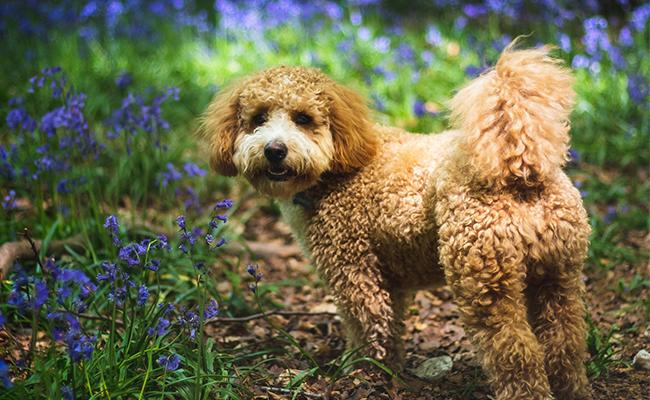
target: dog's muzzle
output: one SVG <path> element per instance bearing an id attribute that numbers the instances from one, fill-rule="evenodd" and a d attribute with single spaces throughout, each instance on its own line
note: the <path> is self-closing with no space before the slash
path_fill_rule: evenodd
<path id="1" fill-rule="evenodd" d="M 267 178 L 274 181 L 285 181 L 295 175 L 295 173 L 285 166 L 283 162 L 287 155 L 288 150 L 285 144 L 276 140 L 268 142 L 264 148 L 264 154 L 269 163 L 269 167 L 266 172 Z"/>

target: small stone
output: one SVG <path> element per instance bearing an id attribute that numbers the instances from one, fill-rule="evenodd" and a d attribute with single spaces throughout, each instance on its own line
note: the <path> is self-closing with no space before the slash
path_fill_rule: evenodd
<path id="1" fill-rule="evenodd" d="M 650 352 L 649 352 L 645 350 L 641 350 L 634 356 L 632 364 L 638 369 L 641 369 L 650 370 Z"/>
<path id="2" fill-rule="evenodd" d="M 453 362 L 450 356 L 445 355 L 443 356 L 435 357 L 428 359 L 418 366 L 412 373 L 419 378 L 432 382 L 438 380 L 446 375 L 450 372 L 453 366 Z"/>

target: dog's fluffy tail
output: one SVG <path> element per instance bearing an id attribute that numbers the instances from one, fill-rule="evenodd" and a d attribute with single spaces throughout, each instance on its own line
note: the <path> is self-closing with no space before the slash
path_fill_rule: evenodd
<path id="1" fill-rule="evenodd" d="M 463 132 L 459 144 L 460 155 L 472 179 L 477 183 L 494 187 L 534 187 L 543 185 L 544 179 L 566 163 L 569 141 L 569 115 L 573 106 L 574 93 L 572 89 L 573 78 L 569 70 L 561 66 L 561 62 L 549 56 L 550 47 L 513 51 L 514 41 L 503 52 L 494 68 L 471 82 L 457 93 L 450 103 L 452 123 Z"/>

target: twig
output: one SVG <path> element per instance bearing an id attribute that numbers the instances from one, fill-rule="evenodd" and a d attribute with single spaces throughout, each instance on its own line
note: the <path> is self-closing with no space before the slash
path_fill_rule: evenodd
<path id="1" fill-rule="evenodd" d="M 97 315 L 98 316 L 83 313 L 79 313 L 71 311 L 65 311 L 71 314 L 80 318 L 97 321 L 109 322 L 113 321 L 109 318 Z M 116 319 L 115 323 L 120 326 L 124 326 L 124 322 L 122 320 Z"/>
<path id="2" fill-rule="evenodd" d="M 321 394 L 299 390 L 292 390 L 278 387 L 266 386 L 257 386 L 262 390 L 269 392 L 274 392 L 291 395 L 295 394 L 296 392 L 307 397 L 319 399 L 325 399 L 325 396 Z"/>
<path id="3" fill-rule="evenodd" d="M 0 247 L 0 279 L 6 277 L 11 267 L 16 260 L 38 258 L 38 253 L 42 245 L 42 240 L 32 240 L 29 234 L 25 234 L 27 241 L 19 241 L 3 243 Z M 69 238 L 61 240 L 54 240 L 49 243 L 48 250 L 54 254 L 60 254 L 65 253 L 65 247 L 67 246 L 79 248 L 83 247 L 82 235 L 76 235 Z"/>
<path id="4" fill-rule="evenodd" d="M 291 316 L 337 316 L 338 314 L 331 312 L 325 312 L 327 311 L 319 312 L 297 311 L 272 310 L 261 313 L 254 314 L 243 317 L 216 317 L 205 321 L 206 324 L 224 323 L 234 322 L 232 323 L 241 322 L 245 322 L 253 320 L 267 317 L 272 315 Z"/>
<path id="5" fill-rule="evenodd" d="M 41 269 L 42 270 L 44 270 L 43 264 L 42 264 L 39 256 L 39 252 L 36 245 L 34 241 L 31 237 L 29 233 L 29 228 L 25 227 L 22 234 L 26 239 L 29 243 L 33 255 Z"/>

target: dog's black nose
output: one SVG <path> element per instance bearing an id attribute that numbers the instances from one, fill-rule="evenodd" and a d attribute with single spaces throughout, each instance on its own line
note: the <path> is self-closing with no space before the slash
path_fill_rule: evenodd
<path id="1" fill-rule="evenodd" d="M 275 162 L 276 163 L 284 160 L 287 154 L 287 147 L 284 143 L 277 141 L 272 141 L 267 143 L 264 149 L 264 154 L 267 159 L 271 162 Z"/>

